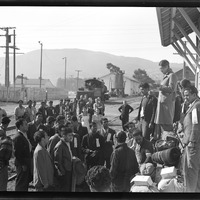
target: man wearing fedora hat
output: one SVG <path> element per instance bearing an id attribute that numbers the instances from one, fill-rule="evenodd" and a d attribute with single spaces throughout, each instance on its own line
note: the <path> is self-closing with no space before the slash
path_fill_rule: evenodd
<path id="1" fill-rule="evenodd" d="M 15 115 L 15 119 L 18 120 L 20 118 L 24 118 L 25 116 L 25 107 L 23 105 L 23 101 L 21 100 L 18 101 L 19 105 L 19 106 L 15 108 L 14 115 Z"/>
<path id="2" fill-rule="evenodd" d="M 6 136 L 6 130 L 11 120 L 7 117 L 3 117 L 2 120 L 0 128 L 0 191 L 5 191 L 7 190 L 8 176 L 8 169 L 9 161 L 12 155 L 12 141 L 10 137 Z"/>
<path id="3" fill-rule="evenodd" d="M 126 138 L 126 134 L 124 131 L 120 131 L 116 134 L 117 144 L 117 145 L 111 156 L 111 165 L 110 172 L 112 184 L 111 183 L 112 192 L 129 192 L 130 190 L 130 183 L 131 177 L 132 177 L 137 173 L 139 172 L 138 165 L 134 150 L 128 147 L 126 143 L 125 144 Z"/>

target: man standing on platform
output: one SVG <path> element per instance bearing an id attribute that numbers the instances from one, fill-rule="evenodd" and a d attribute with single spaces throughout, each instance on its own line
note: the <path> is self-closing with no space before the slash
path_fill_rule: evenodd
<path id="1" fill-rule="evenodd" d="M 150 140 L 150 134 L 153 133 L 154 127 L 154 121 L 157 104 L 157 98 L 149 93 L 149 90 L 150 88 L 148 83 L 141 83 L 139 86 L 141 92 L 143 96 L 139 107 L 138 115 L 136 119 L 137 120 L 139 121 L 138 128 L 139 129 L 142 131 L 142 135 L 145 139 Z"/>
<path id="2" fill-rule="evenodd" d="M 198 93 L 197 89 L 193 86 L 189 86 L 191 87 L 185 89 L 184 92 L 184 97 L 189 103 L 189 105 L 184 117 L 183 124 L 183 128 L 184 136 L 183 141 L 185 148 L 184 147 L 183 158 L 183 169 L 184 181 L 184 185 L 186 189 L 186 192 L 200 192 L 200 158 L 199 160 L 200 154 L 200 100 L 197 95 Z"/>
<path id="3" fill-rule="evenodd" d="M 175 102 L 177 83 L 177 78 L 170 67 L 169 62 L 166 60 L 161 60 L 159 64 L 161 72 L 164 74 L 163 80 L 159 89 L 159 93 L 157 106 L 155 118 L 155 122 L 156 126 L 155 125 L 154 139 L 157 140 L 161 138 L 161 133 L 164 131 L 173 131 L 173 122 L 175 107 Z"/>

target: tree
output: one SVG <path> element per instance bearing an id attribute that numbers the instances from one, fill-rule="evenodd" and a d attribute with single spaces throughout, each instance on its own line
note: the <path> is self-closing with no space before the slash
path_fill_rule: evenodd
<path id="1" fill-rule="evenodd" d="M 135 70 L 133 76 L 133 78 L 137 79 L 140 83 L 142 83 L 146 82 L 152 85 L 156 84 L 155 83 L 155 81 L 148 76 L 146 71 L 139 68 L 140 69 Z"/>

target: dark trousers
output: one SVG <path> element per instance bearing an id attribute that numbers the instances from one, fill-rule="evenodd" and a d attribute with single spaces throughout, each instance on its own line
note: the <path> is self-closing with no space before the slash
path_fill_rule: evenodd
<path id="1" fill-rule="evenodd" d="M 22 167 L 21 165 L 17 165 L 16 167 L 17 175 L 15 189 L 15 191 L 28 191 L 29 183 L 31 179 L 31 172 L 30 168 L 27 167 L 26 171 L 23 171 Z"/>
<path id="2" fill-rule="evenodd" d="M 94 166 L 98 165 L 102 165 L 103 167 L 104 163 L 104 159 L 102 153 L 97 153 L 99 154 L 94 157 L 88 156 L 86 156 L 86 162 L 87 168 L 88 170 Z"/>
<path id="3" fill-rule="evenodd" d="M 142 131 L 142 134 L 144 138 L 150 141 L 151 128 L 150 130 L 149 125 L 149 123 L 147 122 L 142 118 L 141 117 L 139 124 L 138 125 L 138 129 Z"/>
<path id="4" fill-rule="evenodd" d="M 89 124 L 92 123 L 92 118 L 93 114 L 89 114 Z"/>
<path id="5" fill-rule="evenodd" d="M 0 169 L 0 191 L 7 191 L 8 176 L 8 166 L 7 165 L 3 167 Z"/>
<path id="6" fill-rule="evenodd" d="M 111 166 L 110 161 L 110 157 L 105 157 L 105 162 L 107 170 L 108 168 L 109 170 Z"/>
<path id="7" fill-rule="evenodd" d="M 123 118 L 121 119 L 122 121 L 122 127 L 125 132 L 126 130 L 126 129 L 124 125 L 127 123 L 128 123 L 129 119 L 127 118 Z"/>
<path id="8" fill-rule="evenodd" d="M 173 124 L 156 124 L 155 126 L 154 135 L 154 139 L 157 140 L 162 139 L 162 132 L 167 131 L 173 131 Z"/>
<path id="9" fill-rule="evenodd" d="M 58 176 L 57 179 L 58 183 L 58 187 L 57 190 L 65 192 L 71 192 L 72 182 L 72 171 L 66 171 L 65 175 L 61 176 Z"/>

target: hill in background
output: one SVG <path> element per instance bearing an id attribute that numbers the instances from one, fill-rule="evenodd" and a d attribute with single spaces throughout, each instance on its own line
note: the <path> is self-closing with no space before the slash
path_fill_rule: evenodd
<path id="1" fill-rule="evenodd" d="M 145 69 L 150 77 L 155 80 L 162 80 L 162 74 L 159 69 L 158 62 L 154 62 L 142 58 L 132 57 L 118 56 L 103 52 L 98 52 L 79 49 L 55 49 L 51 50 L 47 49 L 43 49 L 43 59 L 42 78 L 46 79 L 50 79 L 55 86 L 58 78 L 64 78 L 65 63 L 63 57 L 67 57 L 67 77 L 77 77 L 77 73 L 76 70 L 81 70 L 79 74 L 79 78 L 85 78 L 100 77 L 109 73 L 110 72 L 107 68 L 107 63 L 111 63 L 116 66 L 125 71 L 126 76 L 130 77 L 134 74 L 134 70 L 139 69 Z M 16 76 L 23 73 L 25 77 L 32 78 L 39 78 L 40 70 L 40 50 L 35 50 L 22 55 L 16 56 Z M 0 82 L 4 84 L 5 64 L 5 58 L 1 57 L 0 60 L 0 75 Z M 13 59 L 10 55 L 10 82 L 13 83 Z M 182 64 L 178 63 L 170 63 L 171 67 L 173 71 L 177 71 L 182 68 Z M 164 59 L 163 57 L 158 60 Z"/>

